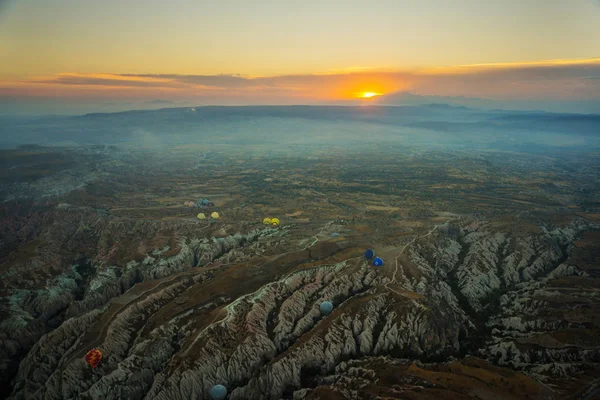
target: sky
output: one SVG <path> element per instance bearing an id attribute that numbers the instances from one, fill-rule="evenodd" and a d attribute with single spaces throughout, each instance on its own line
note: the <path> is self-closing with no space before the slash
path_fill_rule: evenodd
<path id="1" fill-rule="evenodd" d="M 216 1 L 188 0 L 0 0 L 0 107 L 6 110 L 40 112 L 46 103 L 67 112 L 78 112 L 78 107 L 99 108 L 194 104 L 345 104 L 370 93 L 379 94 L 371 99 L 380 102 L 392 93 L 407 92 L 424 96 L 457 96 L 501 102 L 512 102 L 543 108 L 550 102 L 566 111 L 600 112 L 600 0 L 505 0 L 498 2 L 475 0 L 278 0 L 228 0 Z"/>

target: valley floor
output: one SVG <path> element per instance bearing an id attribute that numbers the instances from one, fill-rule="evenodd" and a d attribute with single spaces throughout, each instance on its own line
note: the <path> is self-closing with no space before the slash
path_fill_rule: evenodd
<path id="1" fill-rule="evenodd" d="M 513 153 L 413 152 L 297 157 L 235 153 L 196 158 L 173 151 L 169 157 L 113 149 L 76 150 L 43 150 L 45 166 L 56 156 L 60 171 L 44 170 L 18 182 L 2 182 L 1 302 L 0 345 L 3 396 L 15 399 L 191 399 L 207 399 L 212 385 L 226 385 L 230 399 L 523 398 L 535 399 L 594 398 L 600 376 L 600 210 L 592 199 L 600 197 L 597 170 L 583 168 L 590 160 Z M 89 368 L 83 357 L 90 348 L 100 349 L 104 356 L 96 369 Z M 183 202 L 207 198 L 216 204 L 209 210 L 185 207 Z M 386 263 L 376 268 L 362 256 L 369 247 Z M 318 308 L 322 301 L 333 302 L 334 311 L 324 317 Z M 219 212 L 217 220 L 197 220 L 197 212 Z M 279 217 L 280 226 L 263 225 L 264 217 Z"/>

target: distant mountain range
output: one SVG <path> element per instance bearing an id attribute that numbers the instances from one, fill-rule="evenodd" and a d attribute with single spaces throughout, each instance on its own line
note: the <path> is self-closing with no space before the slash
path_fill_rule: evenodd
<path id="1" fill-rule="evenodd" d="M 329 101 L 309 104 L 315 106 L 351 106 L 374 105 L 399 106 L 416 106 L 432 104 L 443 104 L 473 108 L 530 111 L 535 110 L 560 113 L 600 114 L 600 98 L 588 100 L 566 100 L 562 101 L 542 99 L 532 100 L 499 100 L 454 96 L 425 95 L 408 92 L 395 92 L 367 99 L 352 99 Z M 139 101 L 128 100 L 108 101 L 100 103 L 82 100 L 75 103 L 58 102 L 50 98 L 28 99 L 0 96 L 0 116 L 16 115 L 27 116 L 38 116 L 43 114 L 66 115 L 83 114 L 93 112 L 120 112 L 130 110 L 153 110 L 164 107 L 186 107 L 207 106 L 207 99 L 195 101 L 191 99 L 184 100 L 154 99 Z M 220 105 L 237 107 L 233 104 L 225 103 Z M 213 98 L 210 105 L 218 105 Z"/>
<path id="2" fill-rule="evenodd" d="M 435 103 L 440 103 L 453 105 L 489 109 L 518 110 L 542 110 L 550 112 L 590 113 L 600 113 L 600 98 L 593 100 L 514 100 L 497 100 L 477 98 L 427 95 L 421 95 L 408 92 L 396 92 L 376 97 L 372 99 L 372 103 L 380 105 L 421 105 Z"/>
<path id="3" fill-rule="evenodd" d="M 370 104 L 362 106 L 208 106 L 129 111 L 113 113 L 94 113 L 77 116 L 15 117 L 0 116 L 0 147 L 12 147 L 27 143 L 47 145 L 90 144 L 140 144 L 145 146 L 199 144 L 295 146 L 358 146 L 362 144 L 388 146 L 397 144 L 432 146 L 446 145 L 457 146 L 514 146 L 518 144 L 553 146 L 581 146 L 592 148 L 600 146 L 600 115 L 568 114 L 522 111 L 484 110 L 449 104 L 434 104 L 403 106 L 381 106 Z"/>

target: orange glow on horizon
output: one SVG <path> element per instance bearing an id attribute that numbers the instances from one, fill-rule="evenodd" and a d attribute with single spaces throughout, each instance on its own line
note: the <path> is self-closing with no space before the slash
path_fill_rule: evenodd
<path id="1" fill-rule="evenodd" d="M 367 100 L 389 93 L 408 89 L 410 82 L 393 74 L 384 73 L 380 74 L 375 73 L 361 74 L 343 76 L 343 79 L 339 79 L 327 93 L 331 97 L 343 99 L 363 99 Z"/>
<path id="2" fill-rule="evenodd" d="M 380 93 L 370 92 L 364 92 L 361 97 L 366 98 L 370 98 L 381 95 Z"/>
<path id="3" fill-rule="evenodd" d="M 563 99 L 587 98 L 597 99 L 597 87 L 593 82 L 586 85 L 582 80 L 591 74 L 588 70 L 600 68 L 600 58 L 587 59 L 557 60 L 530 62 L 463 65 L 417 69 L 382 70 L 363 68 L 353 68 L 339 73 L 294 75 L 253 76 L 249 75 L 198 75 L 117 73 L 98 73 L 64 72 L 55 74 L 18 77 L 0 77 L 0 96 L 54 98 L 109 98 L 113 99 L 128 98 L 164 99 L 176 101 L 183 99 L 204 99 L 208 102 L 220 103 L 221 99 L 270 104 L 279 102 L 302 103 L 329 101 L 357 101 L 365 104 L 377 102 L 378 96 L 387 96 L 396 92 L 406 92 L 423 95 L 458 96 L 502 99 L 507 98 L 552 97 Z M 548 80 L 553 76 L 562 77 L 560 66 L 564 66 L 564 78 Z M 559 72 L 555 72 L 547 67 L 554 67 Z"/>

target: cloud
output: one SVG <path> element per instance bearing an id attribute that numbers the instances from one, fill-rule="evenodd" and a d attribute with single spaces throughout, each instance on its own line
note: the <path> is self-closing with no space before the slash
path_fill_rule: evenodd
<path id="1" fill-rule="evenodd" d="M 241 88 L 250 86 L 253 84 L 251 79 L 238 75 L 190 75 L 168 74 L 118 74 L 119 77 L 130 78 L 155 80 L 163 82 L 176 82 L 184 84 L 191 84 L 212 87 Z"/>
<path id="2" fill-rule="evenodd" d="M 530 98 L 530 99 L 551 97 L 558 99 L 572 99 L 576 98 L 585 99 L 600 98 L 600 82 L 595 82 L 600 75 L 600 59 L 561 61 L 525 64 L 509 64 L 456 67 L 428 72 L 424 79 L 420 80 L 417 90 L 422 93 L 452 96 L 458 95 L 502 99 L 516 98 L 521 99 Z"/>
<path id="3" fill-rule="evenodd" d="M 357 69 L 319 74 L 305 74 L 259 77 L 239 75 L 147 74 L 122 73 L 118 74 L 94 74 L 64 73 L 51 77 L 27 79 L 16 82 L 0 82 L 0 95 L 31 96 L 69 96 L 153 98 L 180 102 L 184 99 L 200 99 L 218 104 L 302 104 L 350 99 L 365 91 L 381 93 L 404 92 L 409 91 L 420 95 L 455 96 L 502 100 L 552 99 L 557 100 L 587 100 L 600 98 L 600 59 L 561 60 L 527 63 L 472 65 L 411 70 L 389 70 Z"/>
<path id="4" fill-rule="evenodd" d="M 454 77 L 468 77 L 474 79 L 484 76 L 491 79 L 518 80 L 547 80 L 584 77 L 588 75 L 600 77 L 600 59 L 591 59 L 593 60 L 569 61 L 557 61 L 550 63 L 511 64 L 479 65 L 448 68 L 445 70 L 438 70 L 436 75 Z"/>
<path id="5" fill-rule="evenodd" d="M 142 77 L 131 76 L 129 77 L 123 77 L 117 74 L 88 74 L 66 73 L 62 73 L 53 78 L 47 79 L 34 79 L 20 82 L 25 83 L 50 84 L 84 86 L 95 85 L 99 86 L 124 87 L 159 87 L 172 86 L 172 82 L 165 79 L 146 79 Z"/>

